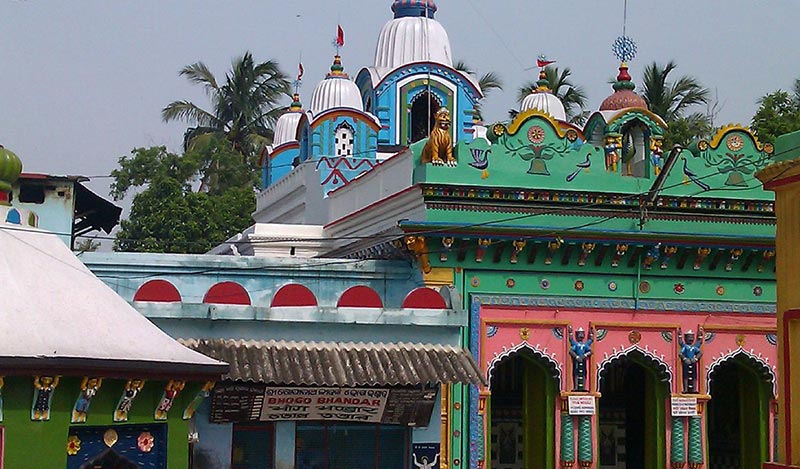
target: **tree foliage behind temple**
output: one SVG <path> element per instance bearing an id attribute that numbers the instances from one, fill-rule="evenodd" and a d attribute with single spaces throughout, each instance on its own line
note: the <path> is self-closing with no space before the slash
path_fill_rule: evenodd
<path id="1" fill-rule="evenodd" d="M 123 220 L 115 242 L 115 250 L 132 252 L 203 253 L 252 225 L 251 213 L 255 210 L 254 186 L 256 174 L 226 139 L 211 139 L 181 155 L 167 151 L 166 147 L 137 148 L 129 155 L 119 159 L 120 168 L 112 172 L 113 181 L 111 194 L 117 201 L 133 190 L 141 190 L 134 197 L 128 220 Z"/>
<path id="2" fill-rule="evenodd" d="M 791 93 L 781 90 L 765 95 L 758 101 L 759 107 L 752 120 L 751 126 L 759 139 L 765 142 L 774 142 L 778 136 L 795 131 L 800 130 L 800 79 L 796 79 Z"/>

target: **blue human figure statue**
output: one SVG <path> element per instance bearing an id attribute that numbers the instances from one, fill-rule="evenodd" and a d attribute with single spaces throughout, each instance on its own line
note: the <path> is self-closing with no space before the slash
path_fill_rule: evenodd
<path id="1" fill-rule="evenodd" d="M 694 332 L 689 330 L 684 334 L 678 328 L 678 335 L 679 353 L 682 363 L 682 367 L 683 389 L 685 394 L 693 394 L 697 393 L 698 362 L 702 356 L 702 340 L 696 340 Z M 699 328 L 698 332 L 702 338 L 704 334 L 703 329 Z"/>
<path id="2" fill-rule="evenodd" d="M 570 349 L 569 353 L 572 358 L 573 364 L 572 372 L 573 378 L 573 391 L 586 392 L 587 364 L 588 360 L 592 352 L 591 348 L 593 341 L 593 331 L 590 330 L 587 339 L 584 329 L 580 328 L 574 333 L 574 339 L 572 326 L 568 326 L 568 330 L 570 343 Z"/>

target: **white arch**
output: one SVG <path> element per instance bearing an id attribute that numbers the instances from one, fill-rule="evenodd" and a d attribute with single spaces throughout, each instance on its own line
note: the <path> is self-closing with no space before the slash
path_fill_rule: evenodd
<path id="1" fill-rule="evenodd" d="M 539 344 L 533 346 L 527 342 L 523 342 L 509 349 L 504 347 L 502 353 L 495 353 L 494 357 L 488 364 L 486 375 L 489 389 L 491 389 L 491 380 L 494 369 L 504 360 L 514 355 L 523 350 L 529 351 L 535 356 L 546 360 L 555 369 L 557 382 L 560 390 L 562 373 L 562 367 L 555 357 L 555 353 L 548 355 L 546 349 L 540 349 Z"/>
<path id="2" fill-rule="evenodd" d="M 712 374 L 719 366 L 731 360 L 740 355 L 748 358 L 754 361 L 764 369 L 768 370 L 773 391 L 773 397 L 777 395 L 777 376 L 775 371 L 776 367 L 769 364 L 769 358 L 764 356 L 760 353 L 757 355 L 753 349 L 747 350 L 740 347 L 735 350 L 729 350 L 720 354 L 713 362 L 706 366 L 706 389 L 710 394 Z"/>
<path id="3" fill-rule="evenodd" d="M 666 372 L 667 378 L 667 383 L 671 386 L 673 375 L 672 369 L 665 360 L 663 355 L 658 356 L 656 350 L 651 350 L 648 348 L 642 348 L 637 344 L 626 348 L 621 346 L 618 352 L 616 348 L 612 349 L 613 353 L 610 355 L 606 353 L 603 360 L 597 364 L 596 378 L 598 390 L 600 386 L 601 375 L 607 366 L 625 356 L 627 356 L 632 352 L 637 352 L 656 363 L 658 370 Z"/>

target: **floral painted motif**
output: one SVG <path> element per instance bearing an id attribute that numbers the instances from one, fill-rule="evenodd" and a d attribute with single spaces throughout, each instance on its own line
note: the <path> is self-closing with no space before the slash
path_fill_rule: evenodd
<path id="1" fill-rule="evenodd" d="M 580 291 L 579 292 L 584 290 L 585 286 L 584 282 L 580 280 L 577 280 L 575 283 L 574 287 L 576 291 Z"/>
<path id="2" fill-rule="evenodd" d="M 682 295 L 686 292 L 684 284 L 680 283 L 676 283 L 674 286 L 674 292 L 679 295 Z"/>
<path id="3" fill-rule="evenodd" d="M 639 286 L 639 291 L 644 294 L 650 293 L 651 289 L 651 285 L 650 283 L 646 281 L 642 281 Z"/>
<path id="4" fill-rule="evenodd" d="M 732 135 L 728 137 L 726 144 L 729 150 L 736 152 L 741 151 L 744 146 L 744 141 L 742 137 L 738 135 Z"/>
<path id="5" fill-rule="evenodd" d="M 515 280 L 513 279 L 508 279 L 506 283 L 507 287 L 510 288 L 514 288 L 516 284 Z"/>
<path id="6" fill-rule="evenodd" d="M 719 286 L 716 288 L 716 292 L 718 296 L 722 296 L 724 295 L 726 290 L 725 290 L 724 286 Z"/>
<path id="7" fill-rule="evenodd" d="M 546 279 L 542 279 L 540 283 L 540 287 L 544 290 L 548 290 L 550 288 L 551 284 L 549 280 Z"/>
<path id="8" fill-rule="evenodd" d="M 544 142 L 545 134 L 544 129 L 540 126 L 534 126 L 529 129 L 528 134 L 528 138 L 532 143 L 537 144 Z"/>
<path id="9" fill-rule="evenodd" d="M 77 435 L 69 435 L 68 440 L 66 447 L 67 454 L 71 456 L 76 455 L 80 451 L 81 445 L 81 441 Z"/>
<path id="10" fill-rule="evenodd" d="M 608 287 L 609 291 L 613 292 L 617 291 L 618 287 L 618 285 L 617 283 L 612 281 L 613 282 L 609 282 Z"/>
<path id="11" fill-rule="evenodd" d="M 142 432 L 137 439 L 137 444 L 140 451 L 147 453 L 151 451 L 154 446 L 154 439 L 153 435 L 149 432 Z"/>
<path id="12" fill-rule="evenodd" d="M 473 277 L 470 282 L 471 286 L 475 288 L 477 288 L 480 284 L 480 279 L 477 277 Z"/>
<path id="13" fill-rule="evenodd" d="M 760 286 L 756 286 L 755 288 L 754 286 L 753 292 L 754 296 L 758 297 L 762 296 L 764 292 L 762 287 Z"/>

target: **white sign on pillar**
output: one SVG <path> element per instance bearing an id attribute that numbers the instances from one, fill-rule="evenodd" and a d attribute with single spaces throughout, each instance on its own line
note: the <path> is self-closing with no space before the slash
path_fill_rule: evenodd
<path id="1" fill-rule="evenodd" d="M 698 402 L 698 398 L 680 397 L 673 397 L 671 400 L 671 415 L 674 417 L 693 417 L 698 416 L 697 406 Z"/>
<path id="2" fill-rule="evenodd" d="M 595 396 L 568 396 L 568 400 L 569 414 L 575 416 L 590 416 L 596 414 Z"/>

